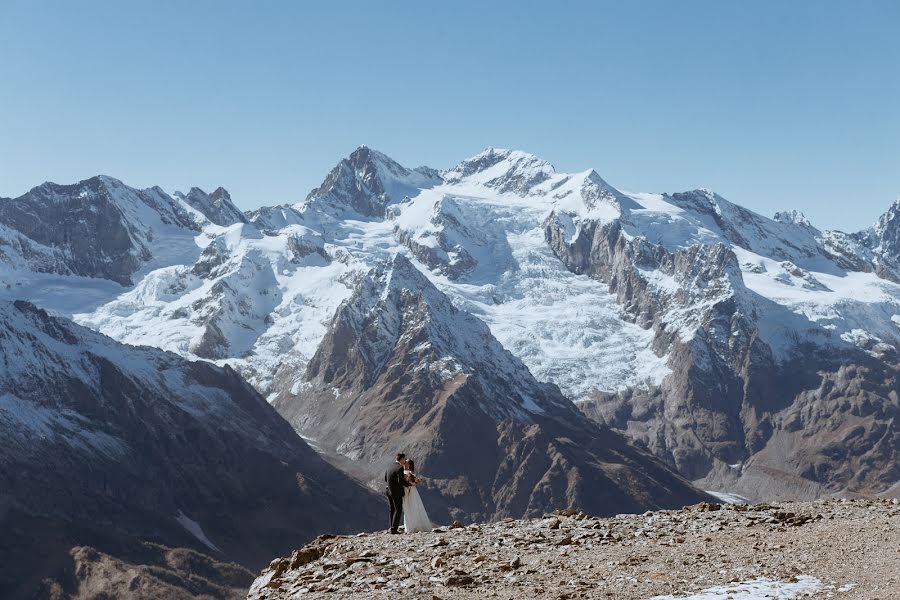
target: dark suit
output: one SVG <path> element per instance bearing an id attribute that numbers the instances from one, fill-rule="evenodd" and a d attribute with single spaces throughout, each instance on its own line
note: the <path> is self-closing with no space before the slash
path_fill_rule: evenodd
<path id="1" fill-rule="evenodd" d="M 399 527 L 402 516 L 402 504 L 405 493 L 405 489 L 408 485 L 405 477 L 403 464 L 396 463 L 386 471 L 385 476 L 386 488 L 385 492 L 389 500 L 390 506 L 390 532 L 397 532 Z"/>

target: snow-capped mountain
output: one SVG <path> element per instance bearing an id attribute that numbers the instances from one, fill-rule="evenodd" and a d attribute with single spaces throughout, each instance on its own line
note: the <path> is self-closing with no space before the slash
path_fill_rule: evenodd
<path id="1" fill-rule="evenodd" d="M 383 218 L 387 206 L 417 193 L 422 189 L 435 185 L 442 180 L 434 169 L 422 168 L 411 170 L 400 165 L 380 152 L 361 146 L 346 159 L 341 160 L 319 187 L 311 191 L 304 202 L 297 207 L 302 212 L 310 211 L 323 215 L 328 215 L 338 218 Z"/>
<path id="2" fill-rule="evenodd" d="M 539 383 L 522 363 L 500 345 L 485 323 L 458 308 L 400 253 L 358 283 L 351 297 L 340 306 L 323 340 L 300 380 L 291 369 L 279 373 L 275 383 L 279 392 L 273 404 L 313 445 L 350 469 L 371 476 L 376 487 L 392 453 L 403 450 L 413 457 L 428 481 L 422 488 L 432 517 L 438 520 L 499 518 L 514 515 L 540 515 L 555 507 L 578 507 L 593 514 L 613 514 L 627 510 L 641 511 L 660 506 L 675 507 L 703 500 L 704 496 L 648 453 L 629 445 L 622 436 L 590 422 L 553 384 Z"/>
<path id="3" fill-rule="evenodd" d="M 256 571 L 276 552 L 284 552 L 326 530 L 351 532 L 377 526 L 378 498 L 323 461 L 257 393 L 231 369 L 185 359 L 156 349 L 129 347 L 23 302 L 0 301 L 0 521 L 4 527 L 0 542 L 0 597 L 54 597 L 46 586 L 60 580 L 72 595 L 85 573 L 74 572 L 70 552 L 79 545 L 93 547 L 93 554 L 80 551 L 82 564 L 104 552 L 138 565 L 151 553 L 142 543 L 191 548 L 212 558 L 199 557 L 182 570 L 204 577 L 205 563 L 232 560 Z M 165 579 L 165 569 L 154 574 Z"/>
<path id="4" fill-rule="evenodd" d="M 202 189 L 193 186 L 186 195 L 176 191 L 174 195 L 202 215 L 202 219 L 207 219 L 210 223 L 222 226 L 227 226 L 239 223 L 246 223 L 248 220 L 244 213 L 234 205 L 228 192 L 220 186 L 210 194 L 206 194 Z"/>
<path id="5" fill-rule="evenodd" d="M 135 190 L 110 177 L 98 176 L 73 185 L 44 184 L 13 200 L 0 199 L 0 223 L 7 235 L 15 231 L 15 237 L 11 241 L 5 236 L 1 245 L 4 265 L 12 268 L 22 277 L 28 277 L 28 271 L 107 279 L 123 285 L 131 285 L 133 276 L 139 270 L 161 266 L 176 257 L 179 261 L 191 257 L 190 241 L 200 228 L 183 207 L 160 189 Z"/>
<path id="6" fill-rule="evenodd" d="M 816 494 L 848 488 L 862 491 L 883 490 L 899 479 L 890 465 L 897 462 L 896 348 L 900 340 L 900 285 L 896 284 L 898 203 L 869 230 L 854 233 L 817 230 L 802 214 L 786 210 L 770 220 L 705 190 L 668 194 L 630 193 L 615 189 L 592 170 L 569 174 L 526 152 L 490 149 L 445 171 L 405 168 L 382 154 L 362 146 L 341 162 L 306 199 L 291 206 L 263 207 L 228 225 L 199 211 L 205 204 L 177 196 L 164 201 L 187 214 L 178 252 L 161 253 L 132 271 L 133 286 L 68 275 L 49 275 L 19 258 L 27 253 L 35 263 L 52 258 L 54 249 L 0 218 L 0 263 L 10 280 L 0 296 L 29 298 L 123 342 L 153 345 L 190 357 L 230 364 L 271 400 L 301 383 L 339 308 L 371 271 L 400 253 L 455 305 L 487 324 L 493 337 L 526 366 L 538 381 L 553 383 L 594 418 L 628 433 L 691 479 L 772 496 L 793 493 Z M 803 432 L 838 431 L 857 420 L 865 431 L 851 460 L 830 448 L 832 434 L 803 436 Z M 825 398 L 837 403 L 830 417 L 801 407 Z M 20 273 L 27 273 L 28 285 L 18 284 Z"/>
<path id="7" fill-rule="evenodd" d="M 886 490 L 897 482 L 896 459 L 900 454 L 900 433 L 896 431 L 897 401 L 898 285 L 867 271 L 848 271 L 845 262 L 835 257 L 825 237 L 798 213 L 782 214 L 772 221 L 730 203 L 705 189 L 681 195 L 631 195 L 640 206 L 611 221 L 553 213 L 547 220 L 546 238 L 568 268 L 608 283 L 631 319 L 655 332 L 655 349 L 668 355 L 671 374 L 658 386 L 596 395 L 583 406 L 586 412 L 628 433 L 676 466 L 680 472 L 709 486 L 725 486 L 754 498 L 821 494 L 825 489 Z M 837 450 L 833 446 L 843 435 L 860 438 L 855 454 Z M 859 422 L 860 404 L 878 407 Z"/>

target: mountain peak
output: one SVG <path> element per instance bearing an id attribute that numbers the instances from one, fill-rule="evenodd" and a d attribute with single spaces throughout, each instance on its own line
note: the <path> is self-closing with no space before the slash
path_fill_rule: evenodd
<path id="1" fill-rule="evenodd" d="M 877 245 L 881 253 L 888 262 L 894 265 L 900 265 L 900 196 L 890 207 L 886 212 L 881 215 L 871 230 L 875 235 L 877 239 Z"/>
<path id="2" fill-rule="evenodd" d="M 417 195 L 421 190 L 432 187 L 441 181 L 435 172 L 427 169 L 408 169 L 381 152 L 362 145 L 335 166 L 320 186 L 309 193 L 301 208 L 317 210 L 336 217 L 383 218 L 386 207 L 405 198 Z"/>
<path id="3" fill-rule="evenodd" d="M 443 174 L 446 181 L 454 183 L 463 181 L 482 185 L 503 192 L 528 193 L 536 186 L 557 175 L 555 168 L 547 161 L 527 152 L 489 147 L 475 156 L 465 160 Z"/>
<path id="4" fill-rule="evenodd" d="M 780 223 L 798 225 L 807 228 L 813 228 L 812 224 L 806 216 L 802 212 L 795 209 L 777 212 L 773 215 L 773 220 Z"/>
<path id="5" fill-rule="evenodd" d="M 210 194 L 210 198 L 217 199 L 226 199 L 231 202 L 231 197 L 228 191 L 224 187 L 219 186 Z"/>
<path id="6" fill-rule="evenodd" d="M 437 292 L 437 290 L 424 274 L 416 268 L 408 258 L 401 253 L 396 253 L 389 262 L 390 267 L 385 279 L 385 290 L 392 289 L 399 290 Z"/>
<path id="7" fill-rule="evenodd" d="M 894 202 L 878 219 L 873 228 L 880 234 L 892 227 L 900 227 L 900 196 Z"/>
<path id="8" fill-rule="evenodd" d="M 100 174 L 84 179 L 72 184 L 60 184 L 50 181 L 45 181 L 40 185 L 36 186 L 29 190 L 28 194 L 49 192 L 55 194 L 68 194 L 77 190 L 99 192 L 104 189 L 114 189 L 125 187 L 124 182 L 112 177 Z"/>
<path id="9" fill-rule="evenodd" d="M 319 449 L 355 463 L 355 470 L 373 475 L 392 452 L 406 451 L 428 475 L 427 499 L 430 515 L 444 521 L 473 514 L 494 517 L 531 512 L 542 515 L 547 506 L 579 505 L 617 512 L 610 501 L 616 496 L 620 505 L 633 506 L 635 499 L 643 506 L 658 495 L 654 488 L 690 501 L 703 496 L 667 471 L 659 462 L 627 445 L 624 438 L 592 423 L 554 385 L 538 382 L 526 366 L 499 343 L 486 323 L 458 308 L 406 258 L 399 254 L 361 280 L 351 297 L 340 306 L 308 367 L 302 385 L 292 380 L 272 403 L 301 434 L 313 436 Z M 577 482 L 569 485 L 548 486 L 541 481 Z M 639 489 L 626 489 L 628 479 Z"/>
<path id="10" fill-rule="evenodd" d="M 310 363 L 307 377 L 313 378 L 322 373 L 342 371 L 348 361 L 362 365 L 362 378 L 369 386 L 386 373 L 390 357 L 402 352 L 404 361 L 413 361 L 415 365 L 408 368 L 427 368 L 436 382 L 461 376 L 478 382 L 482 390 L 492 390 L 491 394 L 481 399 L 481 409 L 495 418 L 529 422 L 533 414 L 567 411 L 568 407 L 556 387 L 538 382 L 523 364 L 500 344 L 483 321 L 455 307 L 449 297 L 435 287 L 404 254 L 396 254 L 362 280 L 351 298 L 342 305 L 332 321 L 330 336 L 354 333 L 353 356 L 348 356 L 349 347 L 335 338 L 328 342 L 328 337 Z M 352 385 L 350 380 L 334 378 L 329 383 L 342 388 Z"/>
<path id="11" fill-rule="evenodd" d="M 228 226 L 238 223 L 248 223 L 246 216 L 234 205 L 228 192 L 221 186 L 210 194 L 198 187 L 191 187 L 188 193 L 175 192 L 175 196 L 200 213 L 215 225 Z"/>

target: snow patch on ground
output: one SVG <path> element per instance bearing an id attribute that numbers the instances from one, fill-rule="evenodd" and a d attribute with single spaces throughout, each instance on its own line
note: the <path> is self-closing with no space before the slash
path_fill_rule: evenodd
<path id="1" fill-rule="evenodd" d="M 677 596 L 669 595 L 653 597 L 649 600 L 716 600 L 737 599 L 744 600 L 789 599 L 814 596 L 825 589 L 822 581 L 814 577 L 801 575 L 796 577 L 796 581 L 791 582 L 777 581 L 765 578 L 756 579 L 751 581 L 708 588 L 698 593 L 686 596 Z"/>
<path id="2" fill-rule="evenodd" d="M 180 524 L 199 541 L 209 548 L 217 552 L 221 552 L 221 550 L 206 536 L 201 527 L 197 522 L 191 519 L 183 513 L 183 511 L 179 510 L 179 514 L 175 517 L 176 521 Z"/>
<path id="3" fill-rule="evenodd" d="M 747 504 L 751 503 L 750 500 L 744 497 L 733 493 L 712 491 L 710 490 L 704 490 L 709 494 L 715 497 L 725 504 Z"/>

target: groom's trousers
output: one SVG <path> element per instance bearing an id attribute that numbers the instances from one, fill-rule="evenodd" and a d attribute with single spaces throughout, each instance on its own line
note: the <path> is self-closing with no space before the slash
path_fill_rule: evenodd
<path id="1" fill-rule="evenodd" d="M 390 506 L 390 530 L 394 532 L 398 531 L 402 516 L 402 509 L 403 495 L 395 495 L 388 492 L 386 494 L 389 500 Z"/>

